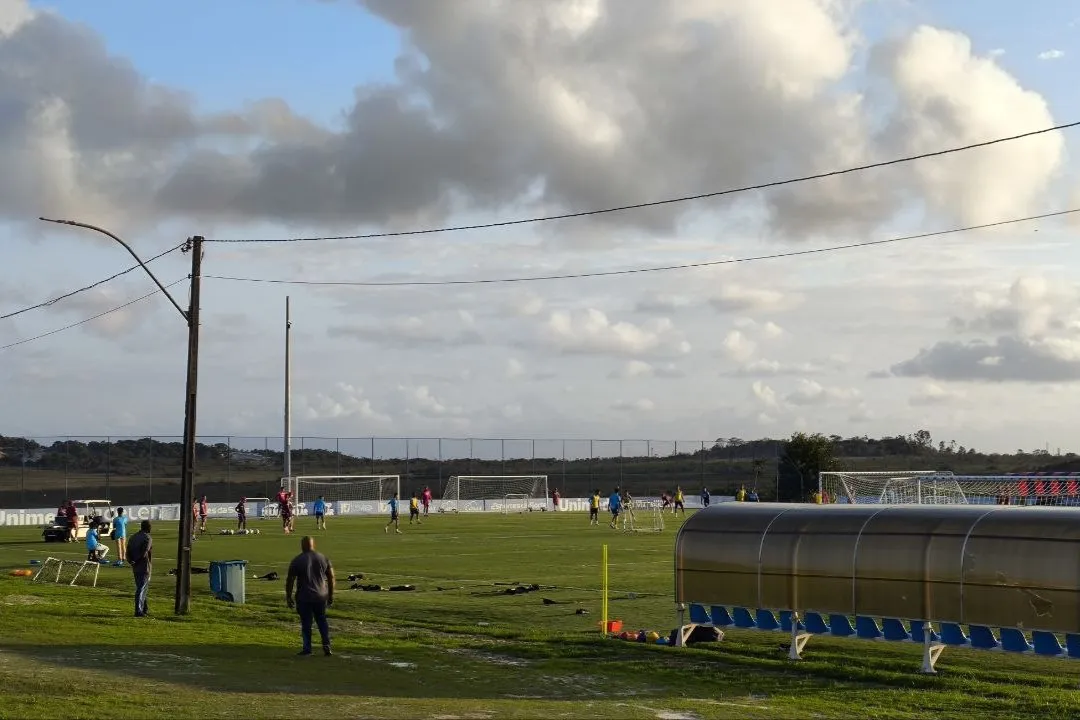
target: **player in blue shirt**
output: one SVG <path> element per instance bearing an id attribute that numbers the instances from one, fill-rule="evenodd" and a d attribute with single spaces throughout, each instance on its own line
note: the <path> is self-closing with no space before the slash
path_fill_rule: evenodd
<path id="1" fill-rule="evenodd" d="M 394 493 L 393 497 L 387 502 L 391 513 L 390 520 L 384 528 L 384 533 L 386 533 L 391 525 L 395 526 L 395 533 L 402 534 L 399 525 L 399 511 L 398 513 L 399 502 L 397 493 Z"/>
<path id="2" fill-rule="evenodd" d="M 116 566 L 123 566 L 126 560 L 126 542 L 127 532 L 126 527 L 129 519 L 125 512 L 123 507 L 119 507 L 112 522 L 112 527 L 111 538 L 117 542 L 117 559 L 115 563 Z"/>
<path id="3" fill-rule="evenodd" d="M 622 502 L 620 490 L 617 486 L 609 498 L 609 511 L 611 512 L 612 518 L 610 525 L 611 529 L 616 529 L 617 522 L 622 506 Z"/>
<path id="4" fill-rule="evenodd" d="M 96 525 L 89 528 L 86 535 L 86 544 L 88 552 L 87 559 L 91 561 L 99 561 L 103 559 L 108 551 L 108 547 L 100 542 L 97 527 Z"/>
<path id="5" fill-rule="evenodd" d="M 326 530 L 325 515 L 327 506 L 323 497 L 319 496 L 313 504 L 313 512 L 315 516 L 317 524 L 317 529 Z"/>

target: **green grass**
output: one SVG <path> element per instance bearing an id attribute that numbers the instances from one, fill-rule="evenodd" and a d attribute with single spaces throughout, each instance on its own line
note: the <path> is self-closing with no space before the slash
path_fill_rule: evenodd
<path id="1" fill-rule="evenodd" d="M 250 562 L 245 606 L 213 600 L 206 575 L 195 575 L 191 615 L 173 617 L 173 579 L 166 574 L 176 547 L 175 526 L 159 522 L 155 534 L 157 565 L 151 588 L 151 619 L 132 618 L 130 571 L 102 566 L 97 589 L 37 584 L 7 574 L 47 555 L 80 559 L 82 547 L 41 543 L 34 528 L 0 528 L 0 717 L 91 716 L 109 706 L 109 716 L 221 718 L 283 717 L 466 718 L 663 718 L 922 717 L 1069 718 L 1080 716 L 1077 666 L 1065 661 L 947 649 L 935 677 L 919 676 L 920 648 L 850 640 L 811 639 L 801 664 L 786 661 L 782 634 L 732 631 L 720 644 L 679 649 L 607 640 L 600 635 L 600 545 L 610 545 L 611 614 L 630 627 L 668 632 L 674 625 L 672 582 L 674 523 L 662 534 L 629 535 L 587 526 L 583 515 L 434 516 L 421 527 L 404 526 L 404 535 L 385 535 L 378 518 L 334 520 L 317 541 L 336 566 L 341 583 L 331 619 L 336 656 L 298 658 L 298 623 L 284 604 L 283 581 L 257 581 L 249 576 L 284 570 L 298 550 L 298 536 L 285 537 L 270 521 L 258 524 L 264 534 L 251 537 L 210 536 L 196 543 L 195 563 L 243 558 Z M 416 592 L 365 592 L 349 589 L 346 574 L 365 572 L 365 583 L 416 585 Z M 540 592 L 507 597 L 498 583 L 540 583 Z"/>

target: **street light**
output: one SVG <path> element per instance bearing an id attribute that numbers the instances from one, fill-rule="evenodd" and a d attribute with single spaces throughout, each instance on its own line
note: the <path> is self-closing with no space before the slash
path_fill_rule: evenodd
<path id="1" fill-rule="evenodd" d="M 190 602 L 191 549 L 194 527 L 193 515 L 195 463 L 200 301 L 202 248 L 204 238 L 200 236 L 190 237 L 181 250 L 192 254 L 190 297 L 189 309 L 185 311 L 134 251 L 127 242 L 108 230 L 85 223 L 41 217 L 41 221 L 87 229 L 105 235 L 118 243 L 128 251 L 183 317 L 188 327 L 188 355 L 185 399 L 184 444 L 180 497 L 179 536 L 177 546 L 177 577 L 174 614 L 181 615 L 187 614 Z"/>

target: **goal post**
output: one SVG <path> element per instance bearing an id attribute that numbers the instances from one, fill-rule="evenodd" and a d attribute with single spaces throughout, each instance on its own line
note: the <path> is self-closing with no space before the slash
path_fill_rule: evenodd
<path id="1" fill-rule="evenodd" d="M 819 473 L 819 489 L 823 502 L 850 504 L 969 504 L 967 489 L 951 471 L 923 470 L 904 470 L 900 471 L 829 471 Z"/>
<path id="2" fill-rule="evenodd" d="M 451 476 L 442 491 L 441 510 L 452 512 L 473 512 L 489 510 L 516 511 L 547 511 L 549 503 L 548 475 L 522 475 L 518 476 Z"/>
<path id="3" fill-rule="evenodd" d="M 396 494 L 400 500 L 400 476 L 393 475 L 306 476 L 302 475 L 293 477 L 293 484 L 297 503 L 310 503 L 321 497 L 328 503 L 358 501 L 386 502 Z"/>
<path id="4" fill-rule="evenodd" d="M 622 520 L 622 530 L 629 533 L 640 532 L 662 532 L 664 528 L 664 521 L 662 513 L 662 504 L 660 500 L 646 499 L 633 499 L 627 503 L 621 516 Z"/>

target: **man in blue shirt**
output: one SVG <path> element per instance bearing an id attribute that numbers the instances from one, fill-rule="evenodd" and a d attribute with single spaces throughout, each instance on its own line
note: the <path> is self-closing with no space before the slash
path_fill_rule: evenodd
<path id="1" fill-rule="evenodd" d="M 399 525 L 399 516 L 398 509 L 399 503 L 397 493 L 394 493 L 393 497 L 387 503 L 391 512 L 390 520 L 384 528 L 384 533 L 386 533 L 391 525 L 395 526 L 395 533 L 402 534 Z"/>
<path id="2" fill-rule="evenodd" d="M 128 520 L 123 507 L 119 507 L 115 517 L 112 522 L 112 530 L 111 537 L 117 542 L 117 559 L 115 563 L 116 566 L 123 566 L 126 559 L 126 543 L 127 533 L 126 528 Z"/>
<path id="3" fill-rule="evenodd" d="M 101 543 L 99 539 L 97 525 L 91 525 L 87 532 L 86 539 L 86 544 L 88 552 L 87 560 L 92 561 L 99 561 L 103 559 L 108 551 L 108 547 Z"/>
<path id="4" fill-rule="evenodd" d="M 609 511 L 611 512 L 612 518 L 610 525 L 611 529 L 616 529 L 617 522 L 622 506 L 622 501 L 620 493 L 620 489 L 617 486 L 609 498 Z"/>
<path id="5" fill-rule="evenodd" d="M 313 504 L 313 510 L 317 523 L 317 529 L 326 529 L 325 519 L 326 507 L 326 503 L 323 496 L 319 496 Z"/>

